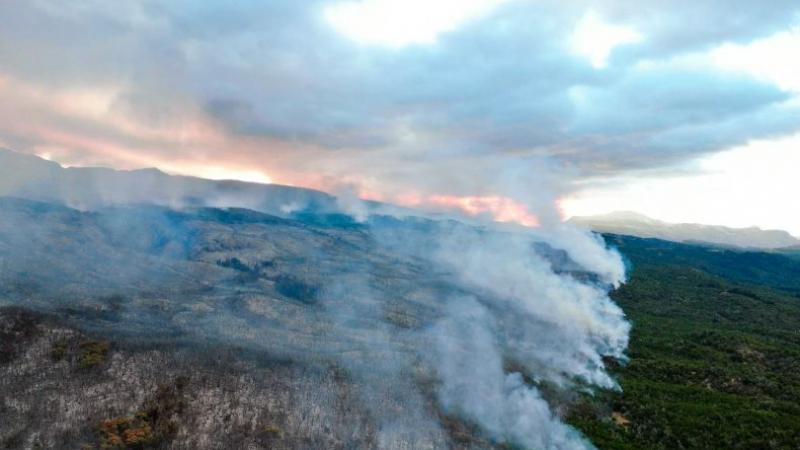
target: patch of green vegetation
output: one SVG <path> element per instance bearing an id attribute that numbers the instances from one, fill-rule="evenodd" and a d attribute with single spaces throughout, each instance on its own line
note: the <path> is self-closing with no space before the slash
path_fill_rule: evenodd
<path id="1" fill-rule="evenodd" d="M 385 313 L 384 318 L 386 321 L 400 328 L 405 329 L 410 329 L 419 326 L 419 320 L 415 316 L 411 314 L 406 311 L 400 310 L 390 310 Z"/>
<path id="2" fill-rule="evenodd" d="M 53 361 L 56 362 L 64 360 L 67 356 L 68 352 L 68 343 L 67 339 L 62 338 L 54 342 L 51 348 L 50 356 Z"/>
<path id="3" fill-rule="evenodd" d="M 213 222 L 219 222 L 225 224 L 247 224 L 251 223 L 274 224 L 284 224 L 290 222 L 285 219 L 251 210 L 240 208 L 199 208 L 196 213 L 196 218 Z M 187 217 L 176 214 L 169 214 L 178 222 L 188 219 Z"/>
<path id="4" fill-rule="evenodd" d="M 568 420 L 583 432 L 599 449 L 797 449 L 800 442 L 800 300 L 792 294 L 773 287 L 800 284 L 800 280 L 788 281 L 786 267 L 774 268 L 767 264 L 757 268 L 729 270 L 719 264 L 713 267 L 724 276 L 713 275 L 700 268 L 707 260 L 693 258 L 718 250 L 677 244 L 636 241 L 625 239 L 621 248 L 633 267 L 629 282 L 612 295 L 633 323 L 629 353 L 630 361 L 626 366 L 613 369 L 623 392 L 601 392 L 594 396 L 587 396 L 572 411 Z M 741 252 L 727 255 L 724 266 L 746 265 L 754 261 L 773 261 L 753 254 Z M 779 282 L 764 285 L 742 284 L 742 273 L 761 273 L 765 279 Z"/>
<path id="5" fill-rule="evenodd" d="M 254 269 L 244 263 L 239 259 L 235 257 L 222 260 L 218 260 L 216 264 L 222 267 L 230 268 L 237 271 L 249 273 L 254 271 Z"/>
<path id="6" fill-rule="evenodd" d="M 110 343 L 102 341 L 88 339 L 81 342 L 79 345 L 80 354 L 78 360 L 80 367 L 86 369 L 97 367 L 106 361 L 110 347 Z"/>
<path id="7" fill-rule="evenodd" d="M 262 432 L 265 436 L 269 438 L 273 438 L 277 439 L 282 437 L 283 433 L 282 429 L 275 425 L 267 425 L 262 428 Z"/>
<path id="8" fill-rule="evenodd" d="M 304 223 L 324 227 L 347 229 L 355 229 L 364 228 L 363 224 L 359 223 L 349 215 L 345 214 L 325 214 L 315 213 L 311 211 L 301 211 L 293 214 L 291 218 Z"/>
<path id="9" fill-rule="evenodd" d="M 275 280 L 275 288 L 281 295 L 301 302 L 305 304 L 315 304 L 320 290 L 319 287 L 309 284 L 303 280 L 289 275 L 279 275 Z"/>
<path id="10" fill-rule="evenodd" d="M 183 391 L 188 382 L 186 377 L 178 377 L 173 384 L 160 385 L 153 399 L 148 402 L 143 409 L 132 416 L 120 417 L 102 421 L 98 428 L 98 448 L 102 450 L 120 450 L 154 448 L 172 438 L 177 431 L 178 425 L 174 417 L 181 412 L 185 406 Z"/>
<path id="11" fill-rule="evenodd" d="M 729 281 L 760 285 L 782 290 L 800 295 L 800 251 L 774 251 L 766 252 L 745 250 L 708 246 L 683 244 L 653 239 L 614 235 L 605 235 L 606 241 L 617 248 L 637 266 L 665 266 L 692 267 L 724 278 Z"/>
<path id="12" fill-rule="evenodd" d="M 773 251 L 773 253 L 779 254 L 787 257 L 792 259 L 800 261 L 800 247 L 796 246 L 786 249 L 786 248 Z"/>

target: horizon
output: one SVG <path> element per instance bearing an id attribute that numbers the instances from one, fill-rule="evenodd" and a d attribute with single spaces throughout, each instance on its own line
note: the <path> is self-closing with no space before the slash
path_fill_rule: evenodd
<path id="1" fill-rule="evenodd" d="M 655 220 L 667 225 L 693 225 L 713 227 L 718 226 L 736 230 L 756 229 L 764 232 L 776 231 L 785 232 L 800 240 L 800 233 L 796 234 L 787 229 L 761 227 L 757 225 L 741 226 L 732 226 L 716 223 L 682 222 L 674 222 L 654 216 L 631 210 L 612 210 L 595 214 L 579 215 L 562 215 L 561 219 L 564 223 L 577 218 L 598 218 L 626 214 L 632 214 L 647 219 Z M 190 177 L 211 181 L 233 181 L 253 184 L 287 186 L 292 188 L 313 189 L 303 186 L 273 183 L 272 181 L 261 181 L 242 178 L 221 176 L 217 177 L 203 176 L 199 174 L 185 174 L 166 171 L 156 166 L 125 169 L 118 169 L 102 166 L 74 166 L 66 165 L 56 160 L 34 154 L 29 156 L 33 156 L 45 161 L 54 163 L 65 169 L 73 168 L 98 169 L 109 169 L 127 171 L 140 171 L 155 170 L 166 175 Z M 461 214 L 465 217 L 475 216 L 484 212 L 475 213 L 463 208 L 440 209 L 445 205 L 433 205 L 434 207 L 426 212 L 457 213 Z M 499 220 L 496 216 L 494 219 L 499 222 L 515 222 L 524 226 L 532 226 L 515 220 Z M 416 207 L 399 204 L 395 204 L 389 201 L 381 203 L 414 209 Z M 322 189 L 315 189 L 335 197 L 336 193 Z M 19 154 L 25 155 L 27 154 L 6 148 L 0 150 L 4 150 Z M 228 174 L 224 172 L 217 172 L 221 174 Z"/>
<path id="2" fill-rule="evenodd" d="M 780 0 L 768 12 L 743 0 L 731 8 L 709 1 L 682 7 L 640 4 L 498 0 L 393 2 L 389 0 L 285 2 L 256 5 L 224 2 L 166 5 L 150 1 L 136 2 L 119 9 L 96 3 L 61 7 L 45 2 L 7 2 L 0 6 L 0 32 L 0 95 L 0 145 L 72 166 L 101 166 L 119 169 L 155 167 L 168 173 L 307 187 L 331 192 L 346 189 L 365 199 L 432 209 L 458 208 L 528 224 L 629 209 L 668 222 L 783 229 L 800 236 L 800 215 L 791 196 L 800 186 L 792 168 L 800 166 L 800 54 L 800 9 L 794 1 Z"/>

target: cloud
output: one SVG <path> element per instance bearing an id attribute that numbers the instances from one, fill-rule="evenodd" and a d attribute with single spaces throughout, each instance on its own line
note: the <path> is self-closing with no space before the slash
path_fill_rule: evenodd
<path id="1" fill-rule="evenodd" d="M 747 42 L 762 36 L 769 35 L 796 24 L 800 8 L 797 3 L 791 0 L 779 0 L 771 1 L 769 7 L 746 0 L 717 0 L 681 1 L 668 4 L 656 0 L 641 2 L 626 0 L 610 0 L 596 6 L 608 20 L 634 26 L 638 29 L 647 31 L 647 42 L 637 47 L 630 47 L 629 57 L 640 58 L 662 57 L 684 52 L 704 50 L 726 42 Z"/>
<path id="2" fill-rule="evenodd" d="M 236 160 L 239 170 L 251 165 L 278 182 L 325 187 L 325 179 L 358 186 L 390 196 L 410 193 L 513 198 L 541 215 L 554 198 L 572 190 L 577 180 L 667 166 L 759 138 L 784 135 L 799 130 L 797 105 L 789 94 L 773 85 L 704 61 L 713 49 L 727 43 L 746 43 L 785 29 L 797 21 L 797 2 L 781 0 L 769 8 L 746 2 L 697 1 L 670 8 L 659 2 L 507 1 L 437 31 L 435 37 L 388 47 L 355 41 L 329 21 L 325 13 L 342 2 L 176 2 L 138 1 L 119 7 L 94 0 L 63 4 L 59 1 L 8 1 L 0 5 L 0 59 L 4 76 L 12 85 L 26 84 L 37 93 L 39 104 L 32 112 L 30 99 L 17 98 L 5 106 L 0 143 L 27 151 L 57 151 L 75 160 L 128 166 L 166 164 L 179 169 Z M 589 16 L 598 29 L 630 30 L 638 39 L 618 39 L 603 48 L 604 65 L 574 49 L 574 36 Z M 49 111 L 46 99 L 65 91 L 98 89 L 111 93 L 103 114 L 86 117 L 64 108 Z M 16 110 L 26 110 L 27 128 L 11 122 Z M 447 17 L 447 3 L 436 4 L 441 17 Z M 406 13 L 426 17 L 423 7 Z"/>
<path id="3" fill-rule="evenodd" d="M 415 0 L 400 2 L 389 0 L 369 0 L 358 2 L 340 2 L 326 7 L 324 11 L 326 19 L 342 33 L 359 42 L 370 44 L 397 47 L 415 43 L 428 44 L 435 42 L 439 34 L 455 29 L 464 22 L 486 13 L 505 0 L 441 0 L 435 1 Z"/>

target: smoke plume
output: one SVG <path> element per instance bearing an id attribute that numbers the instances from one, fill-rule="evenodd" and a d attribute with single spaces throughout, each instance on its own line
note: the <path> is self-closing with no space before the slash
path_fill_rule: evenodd
<path id="1" fill-rule="evenodd" d="M 388 449 L 448 446 L 442 417 L 456 418 L 477 427 L 490 443 L 508 443 L 530 449 L 592 449 L 590 443 L 562 420 L 562 405 L 541 393 L 544 385 L 566 392 L 596 388 L 615 389 L 618 385 L 605 369 L 604 357 L 624 359 L 630 326 L 607 292 L 624 281 L 625 271 L 620 255 L 595 235 L 551 221 L 536 229 L 464 222 L 447 217 L 389 216 L 390 207 L 361 202 L 348 190 L 338 200 L 319 192 L 287 188 L 231 185 L 145 173 L 157 183 L 124 195 L 134 174 L 105 171 L 82 178 L 62 173 L 66 170 L 26 158 L 24 166 L 3 168 L 25 176 L 6 178 L 2 194 L 48 201 L 43 203 L 4 199 L 0 204 L 0 262 L 4 301 L 52 311 L 105 311 L 89 315 L 83 325 L 122 334 L 178 336 L 193 343 L 212 341 L 263 351 L 275 357 L 311 362 L 333 362 L 357 382 L 364 405 L 378 424 L 377 446 Z M 169 187 L 143 206 L 143 192 L 158 192 L 157 187 Z M 248 206 L 265 214 L 229 206 Z M 51 203 L 79 206 L 86 212 Z"/>

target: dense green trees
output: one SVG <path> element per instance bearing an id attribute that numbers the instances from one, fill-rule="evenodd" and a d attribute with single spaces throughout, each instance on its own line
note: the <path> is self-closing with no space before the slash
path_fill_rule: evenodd
<path id="1" fill-rule="evenodd" d="M 632 264 L 631 279 L 613 295 L 633 323 L 628 365 L 614 370 L 623 389 L 622 393 L 605 392 L 587 397 L 571 414 L 570 421 L 585 432 L 600 449 L 796 449 L 800 443 L 800 300 L 795 296 L 794 288 L 800 281 L 790 274 L 796 268 L 782 256 L 706 248 L 641 239 L 612 237 Z M 612 419 L 609 410 L 631 422 L 622 425 Z"/>

